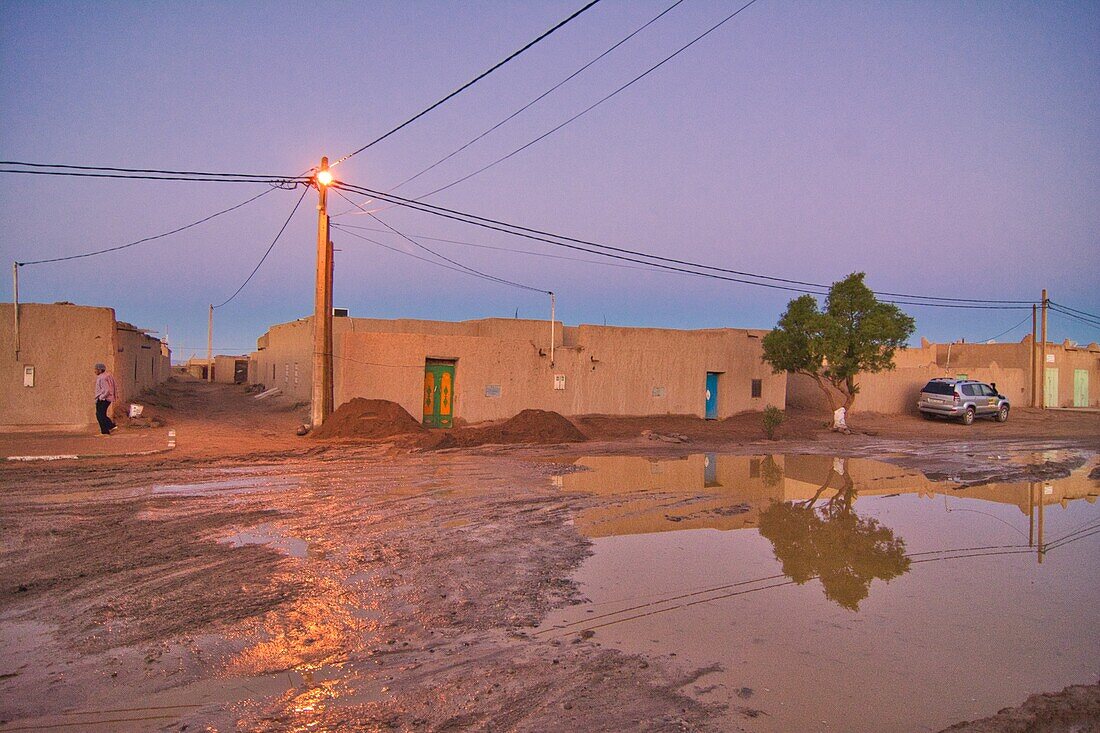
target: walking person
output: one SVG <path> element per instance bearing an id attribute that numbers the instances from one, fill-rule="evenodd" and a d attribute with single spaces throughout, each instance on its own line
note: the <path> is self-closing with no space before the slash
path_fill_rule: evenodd
<path id="1" fill-rule="evenodd" d="M 117 384 L 115 379 L 106 369 L 104 363 L 97 363 L 94 368 L 96 373 L 95 390 L 96 415 L 102 435 L 109 435 L 117 426 L 107 415 L 111 403 L 117 401 Z"/>

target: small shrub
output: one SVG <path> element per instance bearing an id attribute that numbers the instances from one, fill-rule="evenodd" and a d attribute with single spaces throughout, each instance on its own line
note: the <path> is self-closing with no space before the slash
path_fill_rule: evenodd
<path id="1" fill-rule="evenodd" d="M 778 408 L 772 405 L 768 405 L 763 412 L 763 427 L 766 437 L 770 440 L 774 440 L 777 428 L 781 426 L 786 419 L 785 413 Z"/>

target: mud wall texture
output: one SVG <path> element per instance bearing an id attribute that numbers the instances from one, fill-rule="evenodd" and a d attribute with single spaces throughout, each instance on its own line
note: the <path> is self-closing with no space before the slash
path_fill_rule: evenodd
<path id="1" fill-rule="evenodd" d="M 238 361 L 247 361 L 248 357 L 244 356 L 222 355 L 215 355 L 214 360 L 214 381 L 220 383 L 231 384 L 235 382 L 236 365 Z"/>
<path id="2" fill-rule="evenodd" d="M 764 332 L 730 329 L 689 331 L 591 326 L 566 327 L 558 323 L 553 331 L 554 353 L 551 365 L 551 324 L 547 321 L 496 319 L 460 322 L 336 318 L 334 322 L 334 361 L 335 405 L 357 396 L 393 400 L 419 418 L 423 413 L 424 366 L 427 358 L 455 361 L 455 419 L 471 423 L 508 418 L 527 408 L 551 410 L 567 415 L 597 414 L 620 415 L 682 414 L 705 416 L 707 372 L 718 372 L 718 417 L 748 410 L 761 410 L 768 404 L 784 407 L 786 375 L 776 375 L 762 362 L 760 340 Z M 302 401 L 310 398 L 312 330 L 309 318 L 272 327 L 259 341 L 252 378 Z M 753 380 L 759 380 L 759 396 L 753 397 Z"/>
<path id="3" fill-rule="evenodd" d="M 20 304 L 19 354 L 15 352 L 13 303 L 0 304 L 0 431 L 83 430 L 95 425 L 93 364 L 101 362 L 115 375 L 120 391 L 120 402 L 134 398 L 142 390 L 160 383 L 170 374 L 170 356 L 162 351 L 160 342 L 123 323 L 116 323 L 113 309 L 65 304 Z M 33 386 L 25 386 L 25 371 L 33 367 Z"/>
<path id="4" fill-rule="evenodd" d="M 989 383 L 996 383 L 1000 392 L 1008 397 L 1013 406 L 1026 406 L 1028 402 L 1028 373 L 1018 369 L 1002 368 L 995 364 L 988 367 L 970 367 L 955 369 L 949 374 L 935 364 L 918 367 L 903 367 L 887 372 L 860 375 L 858 382 L 861 389 L 851 410 L 892 414 L 919 414 L 916 405 L 921 388 L 932 378 L 965 374 L 969 378 Z M 829 410 L 828 401 L 815 381 L 803 375 L 789 375 L 787 386 L 787 404 L 793 407 L 823 411 Z M 839 392 L 831 390 L 838 405 L 844 401 Z"/>

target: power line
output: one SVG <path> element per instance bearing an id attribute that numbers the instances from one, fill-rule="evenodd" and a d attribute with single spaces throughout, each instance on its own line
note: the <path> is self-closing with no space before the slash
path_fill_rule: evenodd
<path id="1" fill-rule="evenodd" d="M 268 188 L 259 194 L 231 207 L 222 210 L 194 222 L 163 233 L 147 237 L 125 244 L 75 255 L 21 262 L 15 264 L 21 267 L 25 266 L 64 261 L 89 257 L 121 250 L 178 233 L 240 208 L 266 195 L 276 189 Z"/>
<path id="2" fill-rule="evenodd" d="M 419 198 L 425 198 L 457 185 L 495 166 L 543 140 L 586 114 L 631 86 L 669 61 L 735 17 L 758 0 L 751 0 L 693 39 L 659 62 L 578 113 L 532 140 L 488 164 L 450 183 L 435 189 Z"/>
<path id="3" fill-rule="evenodd" d="M 170 175 L 96 172 L 85 172 L 54 170 L 30 170 L 0 169 L 0 173 L 53 176 L 97 178 L 202 182 L 237 183 L 262 183 L 275 186 L 292 187 L 302 183 L 306 183 L 307 179 L 284 177 L 229 178 L 221 177 L 190 177 Z"/>
<path id="4" fill-rule="evenodd" d="M 301 178 L 301 176 L 283 176 L 267 174 L 210 172 L 204 171 L 190 171 L 138 168 L 81 165 L 69 164 L 56 164 L 16 161 L 0 161 L 0 165 L 10 165 L 33 168 L 48 168 L 67 169 L 85 171 L 99 171 L 133 173 L 147 173 L 186 176 L 220 177 L 241 178 Z"/>
<path id="5" fill-rule="evenodd" d="M 516 287 L 525 290 L 547 294 L 551 294 L 550 291 L 529 286 L 485 273 L 440 254 L 434 250 L 402 233 L 373 214 L 369 214 L 373 219 L 393 233 L 417 247 L 457 267 L 470 274 L 500 283 Z M 352 203 L 342 192 L 337 189 L 339 195 Z M 340 227 L 335 222 L 333 226 Z"/>
<path id="6" fill-rule="evenodd" d="M 419 234 L 411 235 L 418 240 L 425 240 L 489 250 L 521 254 L 544 258 L 626 269 L 648 271 L 657 271 L 650 267 L 616 263 L 548 253 L 500 246 L 494 246 L 460 240 L 427 236 Z M 333 226 L 338 226 L 343 229 L 351 229 L 383 233 L 388 233 L 389 230 L 342 223 L 333 223 Z"/>
<path id="7" fill-rule="evenodd" d="M 645 265 L 654 268 L 785 291 L 805 293 L 821 296 L 827 294 L 827 285 L 734 270 L 620 248 L 512 224 L 455 210 L 424 203 L 338 181 L 334 186 L 426 213 L 507 234 L 600 256 Z M 975 299 L 962 299 L 880 292 L 875 295 L 950 301 L 946 303 L 883 299 L 883 302 L 906 305 L 971 309 L 1023 309 L 1031 306 L 1030 301 L 998 301 Z M 715 274 L 716 272 L 729 273 L 743 277 L 733 277 Z M 685 267 L 694 267 L 715 272 L 701 272 Z M 1003 303 L 1021 303 L 1021 305 L 999 305 Z M 997 303 L 997 305 L 976 305 L 982 303 Z M 687 266 L 683 267 L 666 264 L 666 262 Z M 658 262 L 652 262 L 638 258 L 648 258 Z M 798 286 L 806 286 L 819 289 L 813 290 Z M 757 280 L 769 280 L 773 282 L 760 282 Z M 787 283 L 783 286 L 774 282 Z M 752 280 L 742 278 L 758 278 Z"/>
<path id="8" fill-rule="evenodd" d="M 983 342 L 993 341 L 1023 325 L 1024 325 L 1030 316 L 1025 316 L 1025 318 L 1018 323 L 996 335 L 983 340 L 978 343 L 985 343 Z"/>
<path id="9" fill-rule="evenodd" d="M 235 298 L 244 288 L 250 281 L 260 268 L 289 224 L 306 194 L 311 188 L 305 187 L 300 197 L 293 208 L 290 214 L 269 246 L 253 270 L 245 280 L 229 298 L 217 305 L 212 306 L 213 310 L 223 307 Z"/>
<path id="10" fill-rule="evenodd" d="M 331 167 L 336 166 L 387 138 L 456 96 L 537 44 L 597 4 L 601 0 L 590 0 L 587 4 L 516 51 L 506 57 L 461 86 L 407 120 L 365 145 L 335 161 Z"/>
<path id="11" fill-rule="evenodd" d="M 1053 306 L 1050 306 L 1050 310 L 1064 317 L 1073 319 L 1077 321 L 1097 329 L 1100 329 L 1100 322 L 1093 321 Z"/>
<path id="12" fill-rule="evenodd" d="M 1060 303 L 1056 303 L 1048 298 L 1048 304 L 1066 310 L 1071 311 L 1082 316 L 1100 320 L 1100 315 L 1098 315 L 1066 306 Z"/>
<path id="13" fill-rule="evenodd" d="M 677 0 L 669 6 L 645 23 L 561 80 L 509 115 L 445 156 L 394 186 L 389 190 L 396 190 L 433 169 L 469 147 L 516 117 L 564 85 L 602 59 L 641 32 L 682 3 L 685 0 Z"/>

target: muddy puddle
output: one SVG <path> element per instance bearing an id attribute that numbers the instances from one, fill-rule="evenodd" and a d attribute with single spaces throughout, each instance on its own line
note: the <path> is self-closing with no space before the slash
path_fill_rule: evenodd
<path id="1" fill-rule="evenodd" d="M 738 456 L 703 454 L 670 461 L 605 455 L 577 460 L 578 471 L 554 478 L 564 491 L 592 495 L 593 503 L 575 514 L 576 529 L 593 540 L 593 553 L 575 576 L 588 602 L 554 612 L 535 633 L 538 638 L 590 636 L 605 646 L 661 658 L 684 670 L 712 669 L 684 690 L 702 701 L 729 705 L 730 723 L 755 731 L 936 731 L 961 720 L 988 716 L 1035 693 L 1096 681 L 1100 668 L 1100 481 L 1087 478 L 1095 459 L 1060 480 L 963 487 L 882 462 L 806 455 Z"/>

